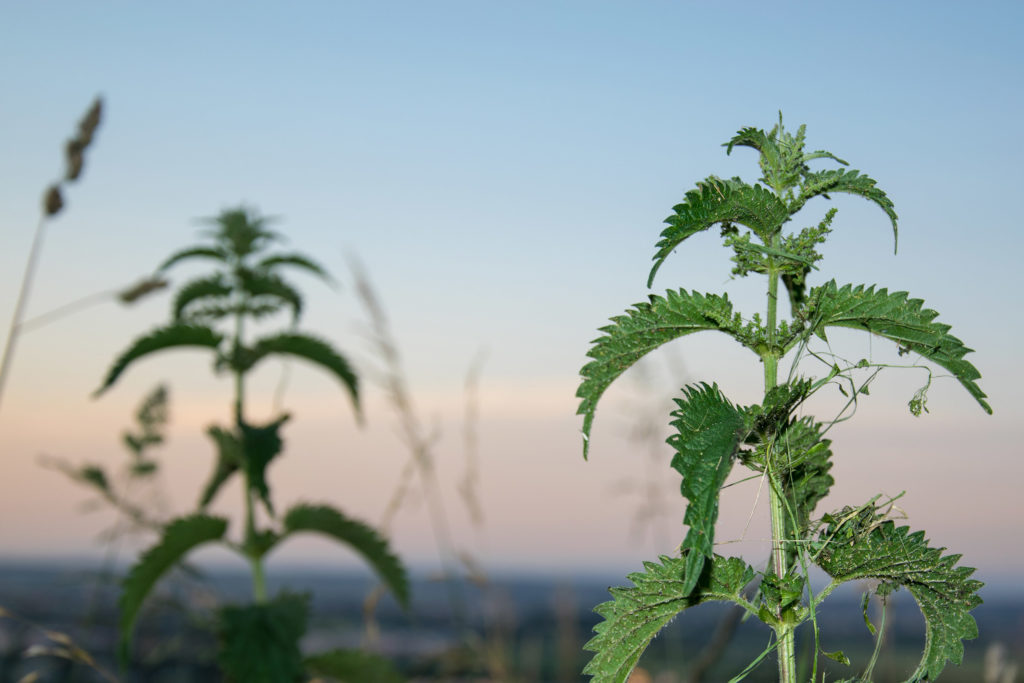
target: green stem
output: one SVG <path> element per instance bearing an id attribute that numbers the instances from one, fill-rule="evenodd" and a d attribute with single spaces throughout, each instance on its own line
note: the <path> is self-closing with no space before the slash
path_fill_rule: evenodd
<path id="1" fill-rule="evenodd" d="M 245 538 L 243 549 L 248 558 L 251 570 L 254 603 L 264 604 L 268 601 L 262 556 L 257 552 L 255 543 L 257 536 L 255 517 L 255 504 L 253 488 L 248 469 L 245 468 L 244 500 L 245 504 Z M 234 410 L 237 435 L 244 439 L 242 428 L 244 424 L 244 372 L 235 368 L 235 393 Z M 235 316 L 235 332 L 232 352 L 237 360 L 243 342 L 244 328 L 243 312 L 244 293 L 240 297 L 236 297 L 237 309 Z M 243 458 L 248 458 L 249 454 L 245 452 L 243 444 Z M 236 282 L 236 287 L 240 290 L 240 284 Z"/>
<path id="2" fill-rule="evenodd" d="M 812 603 L 815 607 L 820 604 L 837 588 L 843 583 L 841 581 L 833 580 L 817 595 L 813 597 Z"/>
<path id="3" fill-rule="evenodd" d="M 872 656 L 866 669 L 863 675 L 865 680 L 870 680 L 873 670 L 877 663 L 878 658 L 883 642 L 883 638 L 885 633 L 886 617 L 886 600 L 882 597 L 881 606 L 880 622 L 877 630 L 876 643 Z"/>
<path id="4" fill-rule="evenodd" d="M 265 604 L 267 600 L 267 594 L 262 557 L 256 554 L 252 546 L 256 534 L 254 508 L 254 496 L 247 477 L 245 494 L 246 536 L 245 551 L 248 557 L 251 568 L 254 601 L 258 604 Z"/>
<path id="5" fill-rule="evenodd" d="M 785 578 L 787 571 L 787 548 L 784 517 L 785 513 L 782 486 L 772 462 L 774 451 L 767 453 L 772 537 L 772 564 L 774 572 L 779 579 Z M 768 256 L 768 273 L 769 283 L 767 301 L 767 350 L 761 355 L 765 373 L 765 394 L 777 386 L 779 351 L 777 347 L 777 312 L 779 281 L 779 274 L 773 258 Z M 779 618 L 775 629 L 778 640 L 777 652 L 780 683 L 796 683 L 795 627 L 781 613 L 774 615 Z M 774 235 L 769 246 L 777 249 L 779 238 Z"/>
<path id="6" fill-rule="evenodd" d="M 244 421 L 243 407 L 244 395 L 244 377 L 242 371 L 236 369 L 234 373 L 235 375 L 235 395 L 234 410 L 236 423 L 239 429 Z M 240 353 L 244 328 L 242 314 L 236 312 L 235 331 L 232 353 L 237 360 Z"/>

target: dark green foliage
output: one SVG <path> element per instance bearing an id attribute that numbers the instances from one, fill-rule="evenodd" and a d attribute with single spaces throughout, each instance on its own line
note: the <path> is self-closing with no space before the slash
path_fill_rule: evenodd
<path id="1" fill-rule="evenodd" d="M 227 255 L 230 261 L 242 261 L 251 255 L 260 252 L 274 242 L 283 241 L 282 235 L 268 229 L 267 225 L 274 219 L 260 216 L 255 212 L 245 207 L 224 210 L 215 217 L 207 218 L 203 222 L 214 225 L 215 229 L 204 231 L 206 235 L 212 238 L 216 244 L 214 249 Z"/>
<path id="2" fill-rule="evenodd" d="M 679 408 L 671 414 L 675 419 L 671 424 L 678 432 L 667 440 L 676 451 L 671 463 L 672 467 L 682 475 L 681 490 L 683 496 L 689 501 L 683 522 L 690 527 L 681 547 L 686 554 L 686 569 L 681 590 L 690 591 L 695 587 L 705 561 L 713 557 L 714 527 L 718 517 L 719 493 L 731 470 L 734 459 L 747 431 L 744 415 L 722 395 L 717 386 L 702 385 L 684 388 L 684 398 L 675 400 Z"/>
<path id="3" fill-rule="evenodd" d="M 233 433 L 218 426 L 212 426 L 206 431 L 217 447 L 217 457 L 213 472 L 201 495 L 198 505 L 200 509 L 207 507 L 230 476 L 241 468 L 244 460 L 241 442 Z"/>
<path id="4" fill-rule="evenodd" d="M 774 447 L 778 454 L 776 461 L 780 463 L 778 476 L 786 503 L 786 513 L 784 517 L 784 530 L 787 538 L 806 538 L 810 529 L 811 516 L 819 502 L 827 496 L 835 479 L 830 475 L 832 454 L 830 449 L 831 441 L 822 437 L 822 425 L 814 422 L 812 418 L 805 417 L 794 422 L 776 439 Z M 787 568 L 794 568 L 798 551 L 797 546 L 790 546 L 787 550 Z"/>
<path id="5" fill-rule="evenodd" d="M 834 280 L 812 290 L 809 297 L 809 310 L 807 314 L 812 332 L 825 340 L 825 328 L 832 326 L 861 329 L 894 341 L 902 348 L 915 352 L 951 372 L 972 395 L 986 412 L 992 412 L 984 393 L 975 381 L 981 377 L 980 372 L 963 357 L 971 351 L 956 337 L 948 333 L 951 326 L 934 321 L 939 313 L 923 307 L 923 300 L 910 298 L 907 292 L 889 292 L 884 288 L 847 285 L 839 288 Z"/>
<path id="6" fill-rule="evenodd" d="M 276 273 L 283 267 L 294 267 L 330 280 L 325 270 L 309 258 L 296 253 L 274 254 L 262 253 L 272 244 L 283 239 L 280 235 L 267 229 L 268 220 L 248 209 L 240 208 L 225 211 L 209 221 L 217 228 L 206 233 L 214 240 L 214 245 L 193 247 L 178 252 L 161 264 L 159 271 L 163 271 L 181 262 L 195 259 L 214 260 L 222 266 L 217 272 L 191 280 L 180 288 L 172 308 L 174 319 L 195 322 L 212 322 L 231 316 L 263 317 L 279 311 L 284 307 L 291 308 L 293 323 L 300 317 L 303 305 L 301 293 Z"/>
<path id="7" fill-rule="evenodd" d="M 164 439 L 163 432 L 168 420 L 168 391 L 166 385 L 160 385 L 143 401 L 136 414 L 136 419 L 139 429 L 137 433 L 127 431 L 122 434 L 123 441 L 136 460 L 135 466 L 145 469 L 147 465 L 152 465 L 154 469 L 156 464 L 145 460 L 145 452 L 148 448 L 163 443 Z"/>
<path id="8" fill-rule="evenodd" d="M 299 683 L 307 680 L 303 658 L 299 646 L 300 640 L 306 630 L 309 611 L 308 596 L 284 593 L 268 603 L 240 606 L 227 606 L 220 611 L 218 622 L 218 638 L 220 642 L 218 661 L 225 676 L 225 683 Z"/>
<path id="9" fill-rule="evenodd" d="M 102 468 L 95 466 L 83 466 L 80 471 L 80 476 L 82 481 L 91 485 L 103 492 L 109 491 L 110 487 L 105 473 Z"/>
<path id="10" fill-rule="evenodd" d="M 157 581 L 169 570 L 182 560 L 189 552 L 201 545 L 222 539 L 227 527 L 226 519 L 199 514 L 175 519 L 165 528 L 162 538 L 139 558 L 124 580 L 118 604 L 121 612 L 119 628 L 121 637 L 120 656 L 122 663 L 127 663 L 132 628 L 141 606 Z"/>
<path id="11" fill-rule="evenodd" d="M 217 426 L 210 427 L 207 432 L 213 440 L 217 448 L 217 458 L 214 470 L 200 498 L 199 507 L 204 508 L 211 502 L 224 483 L 237 471 L 245 472 L 247 485 L 264 503 L 270 513 L 274 512 L 266 477 L 266 467 L 282 450 L 283 442 L 279 433 L 280 428 L 291 416 L 285 415 L 266 425 L 258 426 L 241 423 L 236 431 L 229 431 Z"/>
<path id="12" fill-rule="evenodd" d="M 377 655 L 361 651 L 336 649 L 306 657 L 305 662 L 306 670 L 317 676 L 329 677 L 341 683 L 402 683 L 406 680 L 389 661 Z"/>
<path id="13" fill-rule="evenodd" d="M 386 541 L 372 528 L 361 522 L 347 517 L 331 507 L 318 505 L 296 505 L 288 511 L 283 520 L 284 532 L 283 538 L 288 535 L 300 532 L 313 532 L 325 535 L 350 546 L 364 557 L 375 570 L 384 584 L 388 587 L 402 606 L 407 608 L 409 599 L 409 591 L 408 580 L 404 569 L 398 560 L 391 552 Z"/>
<path id="14" fill-rule="evenodd" d="M 132 475 L 138 477 L 145 477 L 156 473 L 158 469 L 158 464 L 154 461 L 148 461 L 140 460 L 132 464 L 131 469 Z"/>
<path id="15" fill-rule="evenodd" d="M 208 277 L 194 279 L 179 289 L 172 306 L 172 315 L 176 321 L 185 322 L 201 323 L 219 319 L 230 313 L 230 307 L 224 305 L 215 309 L 210 307 L 206 300 L 212 298 L 217 299 L 228 298 L 233 289 L 226 283 L 222 274 L 218 273 Z M 187 312 L 191 304 L 198 301 L 207 305 L 202 308 L 196 307 L 191 314 Z"/>
<path id="16" fill-rule="evenodd" d="M 166 327 L 158 328 L 135 340 L 129 348 L 122 353 L 109 370 L 103 383 L 94 395 L 99 395 L 114 384 L 127 367 L 137 360 L 153 353 L 172 348 L 193 347 L 217 349 L 224 336 L 207 327 L 182 324 L 173 324 Z"/>
<path id="17" fill-rule="evenodd" d="M 214 259 L 223 263 L 227 263 L 229 259 L 228 254 L 225 250 L 219 247 L 192 247 L 177 252 L 160 264 L 157 269 L 158 272 L 163 271 L 182 261 L 198 258 Z"/>
<path id="18" fill-rule="evenodd" d="M 726 153 L 730 154 L 735 146 L 751 147 L 759 152 L 759 165 L 763 174 L 761 181 L 767 184 L 780 196 L 784 195 L 790 201 L 789 212 L 794 214 L 800 207 L 795 204 L 792 189 L 803 182 L 805 183 L 811 172 L 807 162 L 817 159 L 829 159 L 846 167 L 847 162 L 824 150 L 806 153 L 804 149 L 806 126 L 801 124 L 795 136 L 784 129 L 780 111 L 779 122 L 767 133 L 760 129 L 749 127 L 742 129 L 729 141 L 723 144 L 726 148 Z"/>
<path id="19" fill-rule="evenodd" d="M 958 556 L 941 557 L 941 550 L 928 548 L 922 533 L 913 534 L 886 521 L 873 505 L 823 518 L 827 531 L 815 536 L 823 522 L 814 519 L 815 509 L 833 486 L 831 441 L 823 436 L 844 414 L 823 423 L 801 413 L 807 399 L 823 386 L 841 381 L 853 385 L 853 370 L 871 366 L 866 360 L 845 369 L 834 363 L 827 377 L 779 382 L 779 363 L 796 348 L 796 361 L 816 351 L 807 348 L 816 336 L 827 343 L 827 327 L 858 328 L 897 342 L 901 355 L 911 351 L 952 373 L 987 413 L 992 411 L 976 381 L 981 375 L 964 357 L 970 351 L 930 309 L 904 292 L 829 283 L 808 290 L 808 279 L 822 257 L 818 249 L 832 231 L 836 208 L 829 209 L 817 224 L 788 235 L 782 230 L 811 199 L 844 192 L 870 200 L 887 215 L 897 236 L 895 205 L 870 176 L 853 169 L 813 171 L 808 162 L 821 159 L 847 164 L 827 151 L 805 152 L 805 126 L 793 134 L 779 122 L 769 131 L 748 126 L 725 143 L 727 153 L 740 146 L 759 152 L 760 185 L 709 176 L 687 194 L 658 240 L 647 286 L 670 253 L 690 236 L 719 224 L 724 245 L 733 251 L 733 276 L 762 275 L 768 278 L 766 314 L 743 319 L 725 296 L 669 291 L 666 298 L 656 296 L 616 317 L 592 343 L 578 390 L 586 456 L 596 405 L 610 384 L 646 354 L 672 339 L 703 330 L 721 331 L 755 353 L 764 366 L 764 397 L 760 405 L 739 408 L 724 398 L 716 385 L 688 386 L 673 415 L 672 465 L 682 476 L 681 493 L 687 502 L 683 521 L 689 527 L 678 558 L 662 558 L 661 565 L 646 564 L 647 573 L 631 576 L 636 588 L 613 590 L 614 600 L 597 608 L 604 619 L 587 648 L 597 653 L 585 670 L 597 681 L 625 681 L 650 639 L 680 610 L 705 598 L 735 601 L 774 630 L 775 640 L 735 681 L 774 649 L 781 683 L 797 683 L 795 631 L 803 623 L 816 620 L 814 607 L 841 582 L 866 578 L 882 580 L 881 592 L 905 585 L 914 596 L 927 620 L 926 653 L 911 681 L 933 680 L 949 660 L 960 663 L 963 639 L 977 635 L 970 610 L 980 602 L 970 569 L 955 567 Z M 753 604 L 737 593 L 754 574 L 738 560 L 712 559 L 720 493 L 736 461 L 757 473 L 767 489 L 772 525 L 772 556 Z M 744 570 L 743 581 L 726 581 L 730 587 L 708 598 L 706 577 L 731 561 Z M 807 558 L 811 556 L 836 580 L 815 596 L 806 578 Z M 779 320 L 780 283 L 787 290 L 793 321 Z M 932 376 L 910 401 L 911 412 L 921 414 Z M 821 655 L 849 664 L 842 651 Z M 867 395 L 867 383 L 853 389 L 856 394 Z M 818 680 L 816 653 L 810 678 Z"/>
<path id="20" fill-rule="evenodd" d="M 831 224 L 837 212 L 833 206 L 817 226 L 804 228 L 798 235 L 788 235 L 782 238 L 782 249 L 791 254 L 795 254 L 794 260 L 799 261 L 794 265 L 788 265 L 783 260 L 780 275 L 789 295 L 792 315 L 797 315 L 805 301 L 806 278 L 812 269 L 816 269 L 815 263 L 823 257 L 817 252 L 817 246 L 825 241 L 831 230 Z M 803 259 L 803 265 L 798 262 Z"/>
<path id="21" fill-rule="evenodd" d="M 773 169 L 781 168 L 781 157 L 775 136 L 768 134 L 763 130 L 752 127 L 744 127 L 739 131 L 727 142 L 722 145 L 726 147 L 726 155 L 730 154 L 736 146 L 752 148 L 760 153 L 760 164 L 765 176 L 761 178 L 762 182 L 773 184 L 773 179 L 768 176 Z"/>
<path id="22" fill-rule="evenodd" d="M 243 370 L 250 369 L 265 358 L 277 355 L 292 356 L 305 360 L 333 374 L 348 392 L 358 413 L 359 407 L 358 379 L 348 362 L 327 343 L 309 335 L 293 333 L 283 333 L 259 339 L 241 364 Z"/>
<path id="23" fill-rule="evenodd" d="M 972 639 L 978 636 L 976 621 L 968 612 L 983 602 L 977 593 L 983 584 L 970 578 L 975 569 L 956 565 L 961 555 L 942 555 L 943 548 L 929 548 L 923 530 L 911 533 L 908 527 L 896 527 L 892 521 L 880 520 L 873 505 L 856 514 L 839 515 L 820 534 L 816 563 L 839 582 L 876 578 L 883 582 L 879 589 L 887 592 L 896 587 L 906 587 L 917 601 L 926 622 L 925 648 L 921 662 L 909 680 L 913 682 L 935 680 L 945 667 L 947 660 L 959 665 L 963 655 L 962 639 Z"/>
<path id="24" fill-rule="evenodd" d="M 798 380 L 777 385 L 768 390 L 761 406 L 752 406 L 746 410 L 750 416 L 752 427 L 763 444 L 786 429 L 789 425 L 793 411 L 801 405 L 811 392 L 812 383 L 804 378 Z"/>
<path id="25" fill-rule="evenodd" d="M 950 326 L 934 322 L 939 313 L 924 307 L 925 302 L 920 299 L 911 299 L 906 292 L 890 292 L 885 288 L 877 290 L 872 287 L 846 285 L 839 287 L 834 280 L 813 289 L 808 299 L 809 330 L 824 340 L 826 327 L 840 327 L 866 331 L 896 342 L 902 349 L 918 353 L 951 373 L 972 394 L 987 414 L 993 413 L 984 393 L 975 381 L 981 378 L 981 373 L 963 357 L 972 351 L 960 340 L 949 334 Z"/>
<path id="26" fill-rule="evenodd" d="M 251 305 L 259 306 L 263 302 L 268 308 L 272 306 L 275 310 L 280 305 L 286 305 L 291 307 L 293 321 L 297 321 L 301 314 L 303 305 L 302 297 L 296 289 L 279 277 L 271 273 L 241 269 L 238 272 L 240 286 L 252 300 Z"/>
<path id="27" fill-rule="evenodd" d="M 832 468 L 830 444 L 831 440 L 822 438 L 823 426 L 809 417 L 804 417 L 792 423 L 774 443 L 779 455 L 776 461 L 780 463 L 780 478 L 796 521 L 796 526 L 791 537 L 803 537 L 806 533 L 813 512 L 817 505 L 828 493 L 835 479 L 828 473 Z"/>
<path id="28" fill-rule="evenodd" d="M 698 184 L 696 189 L 687 193 L 685 201 L 673 208 L 675 214 L 664 221 L 670 226 L 662 232 L 654 259 L 655 263 L 648 277 L 648 288 L 652 285 L 656 273 L 669 254 L 685 239 L 718 223 L 740 224 L 748 228 L 763 239 L 770 237 L 788 218 L 789 213 L 785 204 L 769 191 L 759 185 L 748 185 L 738 178 L 726 180 L 712 176 Z"/>
<path id="29" fill-rule="evenodd" d="M 331 283 L 332 279 L 329 274 L 324 268 L 307 257 L 300 254 L 291 253 L 289 254 L 277 254 L 266 257 L 258 262 L 256 266 L 257 271 L 269 271 L 275 269 L 276 266 L 285 265 L 295 266 L 310 273 L 315 274 L 326 282 Z"/>
<path id="30" fill-rule="evenodd" d="M 806 253 L 793 248 L 788 239 L 781 247 L 766 246 L 752 242 L 752 233 L 741 234 L 731 225 L 723 229 L 724 244 L 734 250 L 732 259 L 736 265 L 732 271 L 732 275 L 745 276 L 751 272 L 767 274 L 771 262 L 777 270 L 782 270 L 788 274 L 804 273 L 812 268 L 815 261 L 821 258 L 816 252 Z"/>
<path id="31" fill-rule="evenodd" d="M 245 521 L 240 542 L 226 544 L 244 557 L 252 568 L 254 605 L 225 608 L 220 614 L 220 664 L 227 681 L 281 683 L 306 680 L 306 665 L 298 644 L 305 630 L 308 607 L 305 598 L 286 595 L 268 603 L 263 558 L 285 538 L 297 532 L 317 532 L 352 547 L 371 564 L 402 605 L 408 606 L 409 590 L 405 570 L 375 530 L 328 507 L 300 505 L 290 510 L 278 528 L 267 473 L 268 465 L 282 453 L 281 426 L 290 418 L 286 413 L 261 426 L 245 419 L 245 377 L 259 362 L 272 357 L 302 358 L 334 376 L 352 398 L 359 418 L 358 378 L 348 362 L 327 342 L 294 330 L 303 308 L 302 294 L 277 273 L 288 266 L 330 280 L 324 268 L 298 253 L 267 253 L 267 249 L 282 237 L 266 228 L 268 220 L 245 208 L 228 210 L 209 220 L 214 227 L 206 233 L 214 243 L 180 250 L 160 265 L 161 272 L 182 262 L 194 260 L 214 261 L 218 270 L 187 282 L 179 288 L 171 308 L 174 323 L 138 339 L 116 361 L 100 391 L 108 388 L 133 361 L 156 351 L 178 346 L 201 346 L 214 351 L 214 371 L 229 371 L 234 382 L 233 423 L 230 427 L 211 426 L 207 431 L 216 447 L 216 464 L 198 500 L 200 511 L 207 507 L 234 473 L 242 474 Z M 203 543 L 224 539 L 226 520 L 198 514 L 175 521 L 166 529 L 160 542 L 142 556 L 126 580 L 121 600 L 123 656 L 137 612 L 157 580 L 190 551 Z M 367 680 L 392 680 L 393 671 L 372 657 L 331 653 L 309 659 L 310 664 Z M 246 322 L 286 310 L 292 313 L 290 330 L 246 342 Z M 129 447 L 140 451 L 159 435 L 146 431 L 125 437 Z M 256 501 L 261 501 L 270 517 L 269 529 L 257 527 Z M 227 333 L 218 332 L 213 326 L 226 323 Z M 104 482 L 93 475 L 97 487 Z"/>
<path id="32" fill-rule="evenodd" d="M 798 210 L 810 199 L 817 196 L 828 198 L 828 193 L 842 192 L 856 195 L 873 202 L 887 214 L 891 222 L 894 235 L 894 248 L 898 239 L 897 218 L 893 203 L 884 192 L 876 186 L 876 181 L 856 170 L 835 169 L 806 174 L 802 187 L 796 201 L 791 204 L 791 210 Z"/>
<path id="33" fill-rule="evenodd" d="M 583 672 L 592 676 L 593 683 L 624 683 L 654 636 L 671 620 L 684 610 L 702 603 L 717 601 L 743 602 L 741 591 L 754 578 L 754 571 L 740 559 L 715 556 L 712 561 L 705 563 L 695 589 L 688 588 L 694 577 L 688 576 L 686 559 L 661 556 L 658 563 L 644 561 L 644 571 L 631 574 L 627 577 L 634 585 L 630 587 L 614 587 L 609 590 L 613 599 L 598 606 L 594 610 L 604 618 L 594 629 L 596 634 L 583 648 L 595 653 Z"/>
<path id="34" fill-rule="evenodd" d="M 246 483 L 263 501 L 269 513 L 273 515 L 274 511 L 266 478 L 266 469 L 272 459 L 281 452 L 283 443 L 279 433 L 280 426 L 290 418 L 287 414 L 266 425 L 261 427 L 240 423 L 243 464 L 247 474 Z"/>
<path id="35" fill-rule="evenodd" d="M 581 369 L 582 381 L 575 395 L 582 399 L 577 414 L 583 414 L 584 458 L 588 454 L 590 432 L 598 400 L 610 384 L 647 353 L 672 340 L 701 330 L 718 330 L 737 335 L 741 329 L 741 320 L 733 311 L 727 296 L 706 295 L 682 290 L 670 291 L 664 296 L 650 295 L 650 301 L 636 305 L 625 314 L 611 319 L 613 324 L 600 328 L 605 334 L 592 342 L 592 346 L 587 354 L 592 360 Z"/>

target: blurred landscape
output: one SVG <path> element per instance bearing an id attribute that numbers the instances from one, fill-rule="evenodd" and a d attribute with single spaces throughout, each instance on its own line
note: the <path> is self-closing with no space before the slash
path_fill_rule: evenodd
<path id="1" fill-rule="evenodd" d="M 819 512 L 891 495 L 909 522 L 986 581 L 962 666 L 946 665 L 942 683 L 1013 683 L 1024 679 L 1024 544 L 1018 416 L 1024 411 L 1022 232 L 1005 210 L 1024 182 L 1018 151 L 1024 143 L 1024 51 L 1019 46 L 1024 4 L 1002 0 L 978 7 L 864 0 L 837 21 L 835 8 L 676 3 L 311 3 L 306 5 L 134 4 L 107 13 L 85 4 L 10 4 L 0 10 L 0 81 L 11 96 L 0 111 L 0 320 L 13 319 L 6 341 L 24 337 L 0 368 L 0 683 L 218 682 L 218 608 L 254 599 L 249 574 L 201 558 L 162 577 L 134 625 L 129 667 L 118 666 L 120 579 L 169 520 L 193 510 L 217 456 L 206 431 L 231 411 L 226 381 L 186 352 L 141 365 L 101 402 L 89 398 L 127 340 L 166 320 L 170 289 L 200 270 L 162 280 L 152 269 L 200 230 L 195 220 L 234 205 L 265 209 L 296 251 L 312 253 L 337 280 L 310 283 L 304 325 L 345 354 L 361 380 L 363 419 L 356 421 L 348 397 L 302 364 L 262 367 L 249 384 L 254 421 L 294 413 L 272 479 L 280 510 L 317 500 L 378 528 L 411 575 L 411 608 L 405 612 L 361 564 L 320 539 L 291 540 L 266 573 L 269 591 L 308 594 L 312 615 L 301 643 L 305 655 L 341 647 L 380 654 L 411 683 L 565 683 L 582 681 L 598 604 L 646 559 L 677 552 L 684 506 L 670 461 L 668 413 L 682 385 L 715 381 L 740 404 L 761 400 L 761 361 L 712 334 L 683 339 L 634 367 L 604 402 L 589 462 L 582 459 L 577 375 L 599 326 L 649 293 L 643 285 L 665 214 L 703 174 L 752 177 L 752 156 L 724 154 L 720 143 L 740 127 L 785 117 L 883 183 L 900 211 L 899 254 L 893 254 L 889 224 L 855 199 L 842 199 L 835 237 L 823 253 L 837 281 L 881 284 L 923 297 L 970 347 L 995 413 L 985 416 L 949 377 L 937 377 L 929 415 L 910 417 L 906 404 L 921 384 L 911 372 L 884 373 L 851 422 L 835 428 L 835 484 Z M 738 674 L 770 644 L 768 628 L 712 603 L 688 610 L 654 639 L 628 683 L 723 683 Z M 831 683 L 861 673 L 875 648 L 860 601 L 866 585 L 851 584 L 819 607 L 820 651 L 848 655 L 853 666 L 827 661 L 815 678 Z M 723 493 L 715 550 L 763 567 L 771 542 L 763 481 L 736 476 Z M 717 244 L 698 236 L 662 270 L 658 286 L 729 293 L 739 311 L 761 310 L 764 293 L 733 279 Z M 907 590 L 888 602 L 875 683 L 904 681 L 924 647 L 924 620 Z M 140 400 L 157 385 L 170 387 L 156 453 L 124 440 Z M 828 344 L 842 356 L 903 365 L 901 348 L 836 332 Z M 245 511 L 237 480 L 209 511 L 237 521 Z M 809 679 L 815 632 L 806 624 L 797 633 L 802 680 Z M 821 392 L 811 414 L 836 415 L 847 395 Z M 777 681 L 770 654 L 743 681 Z M 878 625 L 882 606 L 873 597 L 866 615 Z"/>
<path id="2" fill-rule="evenodd" d="M 363 605 L 376 584 L 367 574 L 291 569 L 272 573 L 271 592 L 283 589 L 312 593 L 311 627 L 302 645 L 309 650 L 366 645 L 394 660 L 413 681 L 520 681 L 530 683 L 584 681 L 580 672 L 589 655 L 581 649 L 597 619 L 591 608 L 606 599 L 608 585 L 622 585 L 622 580 L 548 578 L 505 575 L 481 585 L 467 583 L 457 585 L 465 605 L 466 623 L 460 626 L 452 611 L 445 583 L 422 575 L 413 579 L 413 608 L 407 615 L 386 598 L 376 608 L 377 637 L 368 641 Z M 221 569 L 168 581 L 139 622 L 131 673 L 123 681 L 185 682 L 221 680 L 214 664 L 215 640 L 209 628 L 211 610 L 220 600 L 244 600 L 250 588 L 246 574 Z M 117 620 L 114 586 L 87 566 L 8 564 L 0 566 L 0 603 L 24 619 L 67 634 L 112 672 Z M 982 636 L 966 643 L 963 667 L 947 666 L 941 681 L 955 683 L 1012 680 L 986 677 L 984 666 L 1001 652 L 1019 665 L 1024 646 L 1024 597 L 998 593 L 974 611 Z M 709 604 L 687 612 L 654 641 L 639 663 L 650 679 L 634 673 L 636 681 L 682 682 L 688 667 L 702 653 L 726 608 Z M 0 619 L 0 683 L 13 683 L 32 671 L 40 672 L 40 681 L 66 682 L 102 680 L 86 666 L 47 656 L 23 657 L 26 648 L 47 643 L 42 632 L 15 621 Z M 870 656 L 873 644 L 863 620 L 856 586 L 836 594 L 820 612 L 823 650 L 844 649 L 854 666 L 831 665 L 827 681 L 857 673 Z M 876 670 L 876 683 L 903 681 L 916 664 L 923 644 L 923 619 L 907 592 L 901 590 L 890 601 L 884 646 Z M 741 623 L 719 662 L 703 678 L 709 682 L 727 681 L 766 646 L 769 632 L 760 623 Z M 778 672 L 768 658 L 745 681 L 774 681 Z M 813 633 L 806 627 L 799 634 L 809 640 Z"/>

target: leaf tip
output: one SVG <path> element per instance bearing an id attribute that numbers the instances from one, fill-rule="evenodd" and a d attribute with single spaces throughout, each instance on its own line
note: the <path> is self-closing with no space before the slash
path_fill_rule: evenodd
<path id="1" fill-rule="evenodd" d="M 647 285 L 648 289 L 653 288 L 653 283 L 657 272 L 661 266 L 662 260 L 658 260 L 651 269 L 647 281 Z"/>

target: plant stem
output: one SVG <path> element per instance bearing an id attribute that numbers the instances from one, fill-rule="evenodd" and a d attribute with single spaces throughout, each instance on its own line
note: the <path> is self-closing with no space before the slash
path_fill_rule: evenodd
<path id="1" fill-rule="evenodd" d="M 254 602 L 258 604 L 266 604 L 267 594 L 262 557 L 258 555 L 255 546 L 256 535 L 254 494 L 248 468 L 243 468 L 245 475 L 244 500 L 245 504 L 245 538 L 243 547 L 249 561 L 251 569 Z M 242 457 L 248 459 L 249 455 L 245 450 L 243 426 L 244 422 L 244 372 L 236 368 L 234 372 L 235 378 L 235 392 L 234 411 L 237 434 L 243 441 Z M 245 298 L 244 294 L 236 299 L 237 309 L 235 316 L 235 332 L 232 353 L 237 361 L 239 359 L 244 333 L 243 306 Z"/>
<path id="2" fill-rule="evenodd" d="M 236 424 L 240 429 L 244 421 L 243 407 L 244 395 L 244 377 L 242 371 L 235 369 L 235 392 L 234 413 Z M 233 346 L 232 353 L 237 361 L 240 354 L 242 342 L 243 324 L 241 313 L 236 314 L 235 336 L 233 342 Z"/>
<path id="3" fill-rule="evenodd" d="M 42 215 L 37 225 L 34 235 L 14 312 L 8 333 L 0 365 L 0 399 L 2 399 L 3 392 L 22 322 L 25 307 L 34 277 L 41 248 L 47 217 Z"/>
<path id="4" fill-rule="evenodd" d="M 772 566 L 778 579 L 784 578 L 787 572 L 787 558 L 785 532 L 783 490 L 772 460 L 774 453 L 774 448 L 768 454 L 769 493 L 772 536 Z M 778 301 L 779 275 L 773 258 L 768 257 L 768 273 L 769 283 L 767 301 L 767 349 L 762 356 L 765 370 L 765 394 L 777 386 L 779 351 L 776 347 L 777 305 Z M 775 629 L 778 640 L 777 653 L 780 683 L 796 683 L 796 663 L 794 633 L 794 626 L 788 623 L 781 613 L 781 607 L 776 615 L 779 619 Z M 772 238 L 771 246 L 777 249 L 779 240 L 777 235 Z"/>
<path id="5" fill-rule="evenodd" d="M 254 550 L 250 547 L 245 549 L 251 568 L 254 603 L 263 604 L 267 602 L 267 593 L 262 558 L 254 554 Z M 246 527 L 245 531 L 246 541 L 245 545 L 249 546 L 251 542 L 255 540 L 255 533 L 254 497 L 247 476 L 245 496 Z"/>

